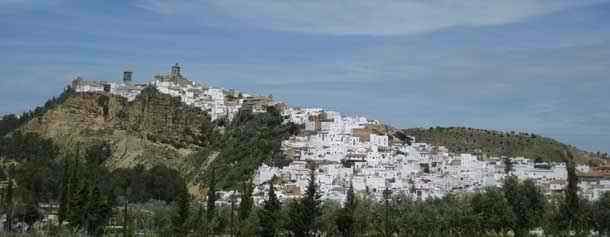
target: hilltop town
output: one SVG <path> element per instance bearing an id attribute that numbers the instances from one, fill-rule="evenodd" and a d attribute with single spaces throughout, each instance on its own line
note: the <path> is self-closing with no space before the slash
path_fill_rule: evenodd
<path id="1" fill-rule="evenodd" d="M 240 110 L 247 110 L 256 113 L 263 113 L 271 106 L 280 110 L 286 123 L 292 123 L 303 128 L 300 133 L 282 142 L 282 152 L 293 162 L 284 167 L 260 166 L 253 178 L 256 185 L 255 199 L 258 203 L 264 201 L 268 180 L 281 179 L 278 195 L 280 199 L 297 198 L 302 196 L 308 180 L 308 163 L 314 161 L 317 165 L 318 183 L 324 199 L 343 201 L 350 186 L 357 192 L 375 199 L 382 199 L 389 193 L 416 200 L 444 196 L 450 193 L 479 191 L 488 186 L 500 186 L 508 173 L 523 179 L 533 179 L 547 195 L 563 191 L 567 181 L 566 163 L 535 160 L 530 157 L 484 157 L 480 154 L 452 153 L 447 148 L 419 142 L 412 137 L 401 140 L 387 134 L 383 122 L 362 117 L 345 116 L 338 112 L 315 108 L 305 108 L 289 107 L 287 103 L 273 101 L 273 97 L 246 94 L 234 89 L 216 88 L 189 80 L 183 75 L 179 64 L 174 64 L 168 74 L 155 75 L 150 82 L 138 84 L 132 81 L 133 71 L 124 71 L 122 81 L 91 81 L 78 78 L 73 81 L 72 87 L 77 93 L 91 92 L 108 93 L 127 98 L 130 102 L 147 87 L 152 86 L 162 93 L 177 97 L 184 103 L 206 111 L 212 120 L 233 120 Z M 579 185 L 582 196 L 593 201 L 610 189 L 610 166 L 591 167 L 586 164 L 578 164 L 577 169 L 581 177 Z M 221 192 L 221 201 L 228 202 L 231 192 Z"/>

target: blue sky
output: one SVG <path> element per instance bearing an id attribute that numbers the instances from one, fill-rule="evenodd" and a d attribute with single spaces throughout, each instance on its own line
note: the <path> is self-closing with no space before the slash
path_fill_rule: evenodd
<path id="1" fill-rule="evenodd" d="M 170 64 L 177 62 L 184 64 L 185 74 L 193 80 L 259 94 L 270 94 L 295 106 L 317 106 L 379 119 L 398 127 L 460 126 L 533 132 L 590 150 L 610 151 L 610 0 L 521 0 L 501 1 L 479 0 L 460 1 L 444 0 L 176 0 L 118 0 L 96 1 L 56 0 L 0 0 L 0 113 L 22 112 L 42 103 L 59 92 L 77 74 L 87 79 L 118 80 L 126 66 L 135 70 L 134 76 L 137 81 L 148 81 L 153 74 L 167 71 Z"/>

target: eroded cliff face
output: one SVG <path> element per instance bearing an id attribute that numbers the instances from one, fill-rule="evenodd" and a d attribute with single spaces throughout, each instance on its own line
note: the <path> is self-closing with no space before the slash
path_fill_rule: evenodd
<path id="1" fill-rule="evenodd" d="M 113 158 L 110 164 L 115 167 L 123 167 L 138 164 L 152 165 L 160 163 L 181 169 L 184 163 L 182 159 L 186 158 L 207 142 L 210 125 L 210 119 L 204 111 L 181 103 L 179 98 L 160 93 L 149 87 L 133 101 L 129 102 L 124 98 L 103 93 L 81 93 L 70 96 L 63 103 L 48 111 L 44 115 L 35 118 L 20 129 L 24 131 L 37 133 L 45 137 L 51 138 L 64 147 L 68 149 L 97 142 L 106 142 L 112 145 L 113 151 Z"/>
<path id="2" fill-rule="evenodd" d="M 145 91 L 133 101 L 124 106 L 113 119 L 115 128 L 126 130 L 133 134 L 136 134 L 151 141 L 169 144 L 177 148 L 187 148 L 192 145 L 201 146 L 204 141 L 202 138 L 208 131 L 210 120 L 206 113 L 197 108 L 182 103 L 179 98 L 160 93 L 154 90 Z M 112 108 L 112 99 L 108 102 Z"/>

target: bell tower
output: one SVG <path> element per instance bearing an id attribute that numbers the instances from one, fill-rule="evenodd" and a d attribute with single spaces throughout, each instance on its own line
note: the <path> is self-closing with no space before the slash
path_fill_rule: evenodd
<path id="1" fill-rule="evenodd" d="M 127 84 L 132 82 L 132 78 L 133 72 L 130 70 L 125 70 L 123 73 L 123 82 Z"/>
<path id="2" fill-rule="evenodd" d="M 181 68 L 179 64 L 177 62 L 171 69 L 170 78 L 175 80 L 181 78 Z"/>

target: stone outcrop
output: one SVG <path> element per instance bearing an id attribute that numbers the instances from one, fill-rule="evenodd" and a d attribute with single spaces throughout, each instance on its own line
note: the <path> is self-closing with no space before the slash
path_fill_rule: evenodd
<path id="1" fill-rule="evenodd" d="M 45 137 L 52 138 L 59 144 L 67 148 L 98 142 L 106 142 L 111 144 L 114 151 L 111 165 L 118 167 L 130 166 L 140 163 L 151 164 L 162 162 L 174 167 L 180 166 L 180 159 L 186 158 L 207 142 L 210 125 L 210 120 L 205 111 L 183 104 L 179 98 L 160 93 L 153 88 L 146 88 L 134 101 L 128 102 L 125 98 L 104 93 L 77 93 L 66 99 L 63 103 L 48 111 L 44 115 L 34 118 L 20 130 L 37 133 Z"/>

